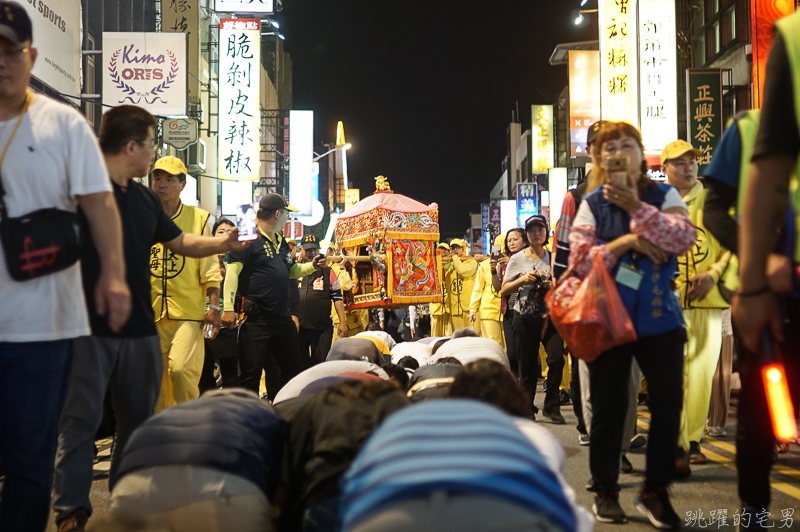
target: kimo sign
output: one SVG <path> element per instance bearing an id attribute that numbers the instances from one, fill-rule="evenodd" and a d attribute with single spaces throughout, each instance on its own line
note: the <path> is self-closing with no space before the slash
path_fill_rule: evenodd
<path id="1" fill-rule="evenodd" d="M 155 115 L 168 116 L 187 116 L 187 81 L 188 75 L 187 62 L 188 35 L 183 33 L 103 32 L 104 65 L 103 76 L 103 105 L 114 106 L 125 104 L 137 105 L 144 108 Z"/>

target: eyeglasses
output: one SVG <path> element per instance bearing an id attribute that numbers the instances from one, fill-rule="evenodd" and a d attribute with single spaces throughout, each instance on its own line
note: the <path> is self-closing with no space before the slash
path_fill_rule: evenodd
<path id="1" fill-rule="evenodd" d="M 155 151 L 157 149 L 157 145 L 153 143 L 142 141 L 136 141 L 140 144 L 148 147 L 151 151 Z"/>
<path id="2" fill-rule="evenodd" d="M 10 63 L 16 63 L 20 62 L 23 58 L 30 50 L 27 46 L 26 48 L 16 49 L 0 49 L 0 60 L 6 61 Z"/>

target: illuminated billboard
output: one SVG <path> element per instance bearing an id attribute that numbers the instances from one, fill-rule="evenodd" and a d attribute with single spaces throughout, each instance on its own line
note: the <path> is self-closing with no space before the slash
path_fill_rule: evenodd
<path id="1" fill-rule="evenodd" d="M 531 141 L 532 146 L 531 157 L 531 167 L 533 173 L 546 173 L 548 169 L 554 166 L 554 142 L 553 119 L 553 105 L 532 105 L 532 118 Z"/>
<path id="2" fill-rule="evenodd" d="M 598 51 L 569 50 L 569 121 L 571 156 L 577 156 L 586 157 L 590 156 L 586 151 L 588 128 L 594 123 L 600 119 L 600 57 Z"/>
<path id="3" fill-rule="evenodd" d="M 313 169 L 313 126 L 314 116 L 313 111 L 291 110 L 289 114 L 289 203 L 299 211 L 296 215 L 307 216 L 312 215 Z"/>
<path id="4" fill-rule="evenodd" d="M 261 144 L 260 143 L 260 21 L 255 19 L 221 19 L 220 24 L 219 97 L 218 171 L 219 179 L 234 180 L 259 180 L 259 173 Z"/>
<path id="5" fill-rule="evenodd" d="M 627 122 L 637 127 L 639 126 L 639 106 L 637 72 L 638 61 L 637 28 L 636 22 L 637 0 L 598 0 L 600 67 L 601 115 L 606 120 Z"/>
<path id="6" fill-rule="evenodd" d="M 751 32 L 752 38 L 753 97 L 754 108 L 760 108 L 762 104 L 764 82 L 769 51 L 774 40 L 774 22 L 795 12 L 795 0 L 750 0 Z"/>

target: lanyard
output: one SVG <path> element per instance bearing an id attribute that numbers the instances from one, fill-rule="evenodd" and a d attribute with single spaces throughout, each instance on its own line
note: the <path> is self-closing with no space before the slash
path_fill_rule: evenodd
<path id="1" fill-rule="evenodd" d="M 2 164 L 8 149 L 14 137 L 31 100 L 31 94 L 30 90 L 26 90 L 26 99 L 18 118 L 9 138 L 6 143 L 0 156 L 0 169 L 2 168 Z M 0 218 L 5 218 L 7 213 L 7 207 L 4 200 L 5 194 L 6 194 L 2 183 L 2 179 L 0 179 Z"/>

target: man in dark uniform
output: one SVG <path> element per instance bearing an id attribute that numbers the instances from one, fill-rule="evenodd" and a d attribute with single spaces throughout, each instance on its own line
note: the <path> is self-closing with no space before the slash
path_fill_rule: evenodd
<path id="1" fill-rule="evenodd" d="M 333 336 L 333 323 L 330 310 L 332 301 L 339 319 L 338 332 L 340 338 L 347 336 L 347 326 L 342 292 L 337 274 L 329 267 L 325 266 L 320 270 L 298 279 L 298 286 L 300 294 L 300 319 L 299 340 L 301 365 L 306 368 L 326 360 Z M 321 250 L 316 235 L 305 235 L 301 243 L 302 250 L 301 263 L 311 263 Z"/>

